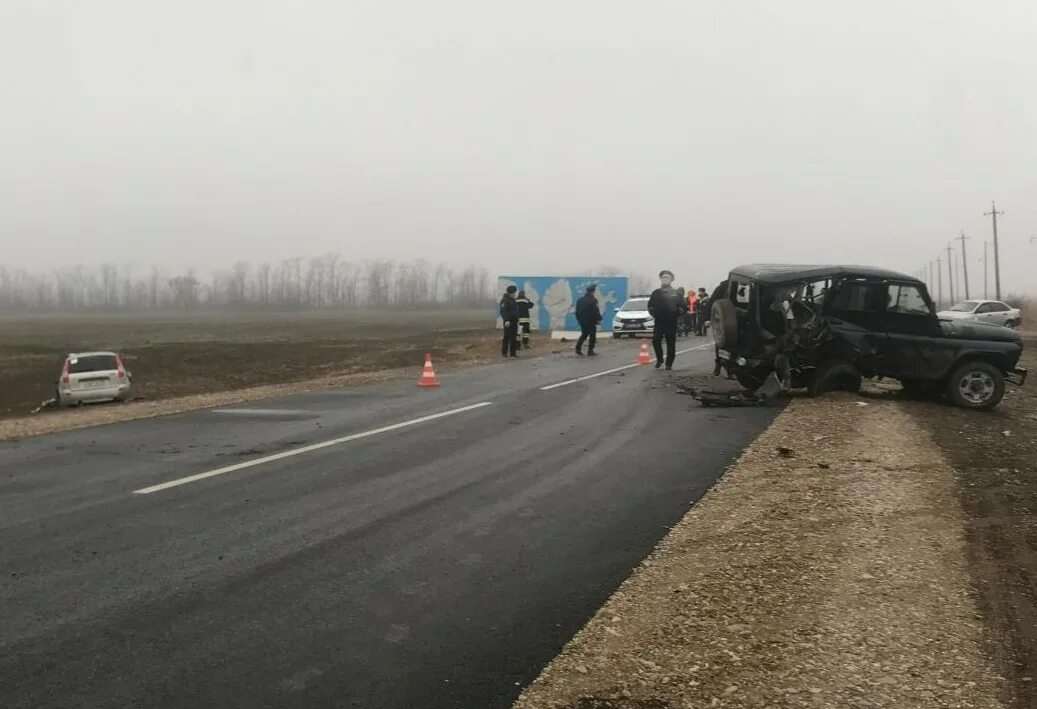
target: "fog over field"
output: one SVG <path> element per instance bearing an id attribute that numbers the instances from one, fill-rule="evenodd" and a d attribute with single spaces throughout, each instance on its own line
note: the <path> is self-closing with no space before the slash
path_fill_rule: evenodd
<path id="1" fill-rule="evenodd" d="M 848 4 L 813 1 L 719 3 L 590 1 L 501 3 L 461 0 L 447 2 L 190 0 L 172 3 L 5 0 L 0 6 L 0 265 L 47 275 L 62 267 L 109 264 L 145 280 L 157 265 L 164 282 L 193 268 L 203 283 L 245 261 L 257 270 L 337 254 L 344 263 L 424 261 L 496 273 L 586 273 L 607 264 L 647 276 L 664 267 L 676 270 L 680 284 L 714 285 L 731 265 L 749 261 L 829 261 L 869 263 L 916 273 L 964 229 L 974 285 L 980 282 L 983 241 L 990 238 L 990 200 L 998 200 L 1004 290 L 1036 290 L 1037 190 L 1037 97 L 1025 73 L 1037 63 L 1037 4 L 1023 0 L 986 3 L 940 0 Z"/>

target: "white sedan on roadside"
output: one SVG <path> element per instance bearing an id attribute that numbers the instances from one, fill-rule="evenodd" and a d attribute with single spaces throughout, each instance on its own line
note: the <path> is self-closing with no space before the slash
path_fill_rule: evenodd
<path id="1" fill-rule="evenodd" d="M 954 305 L 951 309 L 938 312 L 938 318 L 945 320 L 959 320 L 979 322 L 1016 328 L 1021 325 L 1022 319 L 1020 310 L 1011 307 L 1003 302 L 991 300 L 967 300 Z"/>
<path id="2" fill-rule="evenodd" d="M 632 338 L 644 335 L 651 335 L 654 328 L 654 319 L 648 312 L 648 306 L 649 296 L 632 296 L 616 311 L 613 321 L 613 338 L 617 339 L 626 336 Z"/>

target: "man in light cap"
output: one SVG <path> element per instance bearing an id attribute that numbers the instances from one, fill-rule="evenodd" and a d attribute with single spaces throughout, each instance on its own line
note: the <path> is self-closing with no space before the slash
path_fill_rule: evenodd
<path id="1" fill-rule="evenodd" d="M 653 347 L 655 352 L 657 369 L 664 365 L 668 371 L 672 369 L 676 354 L 676 342 L 678 321 L 683 314 L 687 312 L 687 303 L 672 286 L 674 275 L 670 270 L 664 270 L 659 273 L 660 287 L 651 294 L 648 305 L 648 311 L 654 320 Z M 666 350 L 664 357 L 663 344 L 665 338 Z"/>

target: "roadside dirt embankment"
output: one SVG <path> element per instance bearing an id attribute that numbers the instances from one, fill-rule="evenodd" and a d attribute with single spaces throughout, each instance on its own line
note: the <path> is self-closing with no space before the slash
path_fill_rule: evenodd
<path id="1" fill-rule="evenodd" d="M 968 568 L 966 524 L 954 471 L 926 428 L 896 400 L 839 396 L 818 400 L 795 400 L 744 454 L 717 486 L 695 506 L 515 704 L 520 709 L 548 708 L 847 707 L 931 708 L 936 707 L 1000 708 L 1005 694 Z"/>

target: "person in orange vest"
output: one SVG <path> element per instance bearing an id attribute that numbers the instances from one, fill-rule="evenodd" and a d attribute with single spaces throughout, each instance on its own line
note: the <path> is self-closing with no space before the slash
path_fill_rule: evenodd
<path id="1" fill-rule="evenodd" d="M 696 311 L 697 297 L 695 288 L 689 288 L 687 295 L 687 315 L 688 325 L 687 327 L 688 335 L 695 331 L 696 325 Z"/>

